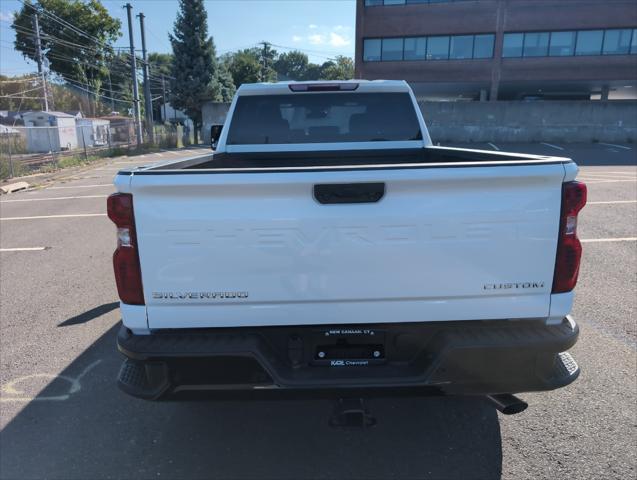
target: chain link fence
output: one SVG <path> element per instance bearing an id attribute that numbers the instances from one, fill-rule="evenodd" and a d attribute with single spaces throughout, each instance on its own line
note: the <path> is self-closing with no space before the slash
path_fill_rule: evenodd
<path id="1" fill-rule="evenodd" d="M 180 147 L 191 143 L 191 134 L 178 125 L 160 125 L 154 127 L 153 143 L 144 138 L 140 149 L 138 146 L 134 122 L 127 118 L 106 120 L 102 119 L 76 119 L 75 125 L 59 126 L 12 126 L 0 125 L 0 180 L 87 163 L 100 158 L 147 152 L 159 149 Z"/>

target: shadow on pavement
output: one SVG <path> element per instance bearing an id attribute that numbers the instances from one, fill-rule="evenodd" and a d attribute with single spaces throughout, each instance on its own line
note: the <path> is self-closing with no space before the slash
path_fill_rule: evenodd
<path id="1" fill-rule="evenodd" d="M 113 303 L 104 304 L 78 315 L 70 318 L 58 324 L 58 327 L 62 327 L 69 326 L 86 323 L 118 308 L 119 308 L 119 302 L 111 302 Z"/>
<path id="2" fill-rule="evenodd" d="M 5 479 L 20 478 L 82 479 L 115 478 L 256 478 L 260 479 L 363 478 L 500 478 L 502 462 L 500 430 L 496 411 L 485 400 L 474 398 L 374 398 L 367 402 L 378 421 L 376 427 L 355 430 L 330 428 L 327 423 L 334 404 L 330 400 L 266 401 L 145 402 L 128 397 L 117 389 L 115 380 L 121 361 L 115 347 L 116 325 L 81 355 L 62 374 L 67 378 L 54 380 L 38 395 L 51 400 L 29 401 L 0 434 L 0 476 Z M 80 387 L 72 391 L 73 378 Z"/>

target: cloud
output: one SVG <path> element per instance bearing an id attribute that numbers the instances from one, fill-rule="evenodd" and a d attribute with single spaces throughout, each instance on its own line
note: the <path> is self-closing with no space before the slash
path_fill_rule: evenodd
<path id="1" fill-rule="evenodd" d="M 326 43 L 326 38 L 323 34 L 319 34 L 308 35 L 307 39 L 311 45 L 320 45 Z"/>
<path id="2" fill-rule="evenodd" d="M 0 21 L 3 22 L 13 22 L 14 17 L 14 13 L 12 12 L 6 12 L 0 11 Z"/>
<path id="3" fill-rule="evenodd" d="M 344 36 L 338 34 L 334 32 L 330 32 L 330 39 L 329 44 L 334 47 L 343 47 L 348 45 L 351 43 L 349 39 Z"/>
<path id="4" fill-rule="evenodd" d="M 297 44 L 322 45 L 329 46 L 338 49 L 352 45 L 351 33 L 353 28 L 339 24 L 333 26 L 310 24 L 306 28 L 305 32 L 296 32 L 292 37 L 292 42 Z"/>

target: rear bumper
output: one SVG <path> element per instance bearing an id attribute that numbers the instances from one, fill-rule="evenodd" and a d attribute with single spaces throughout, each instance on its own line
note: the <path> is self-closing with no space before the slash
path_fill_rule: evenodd
<path id="1" fill-rule="evenodd" d="M 151 399 L 204 390 L 296 390 L 393 389 L 422 387 L 443 394 L 468 394 L 475 395 L 550 390 L 564 386 L 575 380 L 580 373 L 577 365 L 566 351 L 577 342 L 579 328 L 568 316 L 558 325 L 546 325 L 540 321 L 484 321 L 359 325 L 206 329 L 202 330 L 162 330 L 149 335 L 135 335 L 122 325 L 118 337 L 118 348 L 127 357 L 120 371 L 118 382 L 121 389 L 134 396 Z"/>

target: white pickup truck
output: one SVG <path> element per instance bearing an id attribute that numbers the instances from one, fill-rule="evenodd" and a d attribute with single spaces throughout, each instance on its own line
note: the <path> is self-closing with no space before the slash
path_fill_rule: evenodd
<path id="1" fill-rule="evenodd" d="M 522 403 L 512 393 L 555 389 L 573 382 L 580 370 L 567 351 L 577 340 L 578 328 L 569 315 L 582 251 L 576 232 L 577 214 L 586 202 L 586 186 L 576 181 L 577 167 L 570 159 L 433 146 L 417 102 L 407 83 L 400 81 L 351 81 L 347 82 L 253 84 L 240 86 L 222 129 L 214 129 L 215 154 L 120 171 L 115 180 L 117 192 L 108 198 L 108 216 L 117 225 L 118 243 L 113 262 L 124 322 L 118 336 L 118 347 L 126 357 L 117 382 L 129 394 L 150 400 L 199 390 L 352 390 L 372 388 L 489 396 L 504 413 L 520 412 Z"/>

